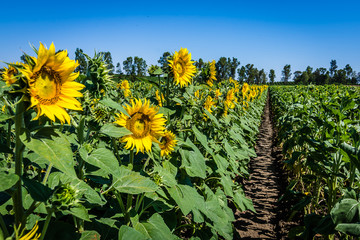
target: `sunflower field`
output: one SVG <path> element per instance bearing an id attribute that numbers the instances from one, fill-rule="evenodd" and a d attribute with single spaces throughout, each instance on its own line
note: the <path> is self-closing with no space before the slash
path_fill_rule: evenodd
<path id="1" fill-rule="evenodd" d="M 254 146 L 267 96 L 267 86 L 243 85 L 232 79 L 217 81 L 214 61 L 208 62 L 201 71 L 197 70 L 187 49 L 183 48 L 168 57 L 168 66 L 163 69 L 156 67 L 151 68 L 151 77 L 138 78 L 134 81 L 113 78 L 99 53 L 91 57 L 87 55 L 87 69 L 83 75 L 76 71 L 78 63 L 68 57 L 67 51 L 56 51 L 53 43 L 48 49 L 41 42 L 39 48 L 33 47 L 34 54 L 27 55 L 24 63 L 9 63 L 0 76 L 0 164 L 0 239 L 180 239 L 233 239 L 234 209 L 255 211 L 251 199 L 246 198 L 241 184 L 236 179 L 249 176 L 247 168 L 250 158 L 255 156 Z"/>

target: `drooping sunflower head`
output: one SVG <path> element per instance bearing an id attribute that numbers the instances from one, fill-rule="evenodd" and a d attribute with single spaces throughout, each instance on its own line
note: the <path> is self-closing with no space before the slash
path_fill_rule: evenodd
<path id="1" fill-rule="evenodd" d="M 163 103 L 165 99 L 164 100 L 164 96 L 161 92 L 161 96 L 158 89 L 157 91 L 156 89 L 155 95 L 157 102 L 158 100 L 158 104 L 161 108 L 163 105 Z"/>
<path id="2" fill-rule="evenodd" d="M 164 134 L 161 138 L 159 145 L 161 152 L 160 151 L 161 156 L 166 156 L 170 154 L 170 153 L 174 151 L 174 147 L 176 146 L 177 142 L 177 141 L 175 138 L 175 134 L 168 130 L 165 130 Z"/>
<path id="3" fill-rule="evenodd" d="M 8 65 L 8 68 L 4 67 L 4 71 L 2 75 L 2 80 L 5 81 L 7 86 L 9 86 L 16 82 L 18 79 L 16 75 L 20 72 L 13 66 L 12 65 Z M 16 61 L 16 65 L 19 65 L 18 61 L 17 63 Z"/>
<path id="4" fill-rule="evenodd" d="M 191 60 L 191 55 L 186 48 L 182 48 L 178 51 L 180 52 L 175 52 L 175 53 L 170 60 L 168 60 L 170 68 L 174 77 L 174 80 L 176 84 L 182 86 L 180 87 L 187 86 L 190 82 L 191 84 L 192 77 L 195 75 L 196 71 L 196 67 L 193 63 L 195 62 Z"/>
<path id="5" fill-rule="evenodd" d="M 222 94 L 220 89 L 216 89 L 215 93 L 215 97 L 216 99 L 220 97 Z"/>
<path id="6" fill-rule="evenodd" d="M 204 108 L 211 113 L 213 112 L 212 110 L 212 106 L 216 105 L 215 104 L 215 102 L 213 100 L 211 96 L 207 96 L 207 97 L 204 104 Z"/>
<path id="7" fill-rule="evenodd" d="M 130 96 L 131 94 L 130 85 L 128 81 L 127 80 L 123 80 L 120 84 L 119 86 L 122 91 L 123 91 L 124 97 L 126 97 L 126 98 Z"/>
<path id="8" fill-rule="evenodd" d="M 158 142 L 157 137 L 163 136 L 165 128 L 164 126 L 166 121 L 162 114 L 158 114 L 158 108 L 151 105 L 149 101 L 145 99 L 143 103 L 140 99 L 131 100 L 131 105 L 126 105 L 125 108 L 129 116 L 128 116 L 123 113 L 117 115 L 115 123 L 129 130 L 132 134 L 127 135 L 121 138 L 121 142 L 126 142 L 125 148 L 133 150 L 135 146 L 138 154 L 140 150 L 143 154 L 144 150 L 151 153 L 152 142 Z"/>
<path id="9" fill-rule="evenodd" d="M 237 100 L 237 98 L 236 98 L 234 89 L 230 89 L 227 93 L 225 103 L 226 106 L 227 104 L 227 107 L 232 109 L 233 108 L 235 107 L 235 103 Z"/>
<path id="10" fill-rule="evenodd" d="M 82 110 L 81 104 L 74 98 L 84 96 L 79 91 L 86 87 L 83 85 L 74 81 L 79 75 L 79 73 L 74 73 L 75 69 L 79 64 L 73 60 L 70 60 L 66 51 L 61 51 L 55 54 L 55 47 L 53 42 L 48 50 L 47 50 L 41 42 L 37 54 L 37 58 L 31 57 L 33 64 L 24 64 L 25 68 L 21 70 L 28 82 L 28 92 L 30 96 L 31 104 L 30 108 L 34 107 L 37 113 L 35 120 L 44 115 L 55 122 L 55 116 L 62 124 L 66 122 L 70 123 L 70 115 L 63 109 L 65 108 L 75 110 Z"/>
<path id="11" fill-rule="evenodd" d="M 213 81 L 217 80 L 216 79 L 216 70 L 215 63 L 216 63 L 214 59 L 213 61 L 208 63 L 209 68 L 208 69 L 207 83 L 211 88 L 213 85 Z"/>

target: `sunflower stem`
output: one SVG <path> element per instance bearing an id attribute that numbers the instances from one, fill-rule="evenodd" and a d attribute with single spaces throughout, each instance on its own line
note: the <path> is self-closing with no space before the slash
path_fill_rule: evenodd
<path id="1" fill-rule="evenodd" d="M 42 232 L 41 233 L 40 239 L 38 240 L 43 240 L 47 231 L 47 229 L 51 219 L 53 211 L 52 209 L 47 209 L 48 214 L 47 215 L 43 228 Z"/>
<path id="2" fill-rule="evenodd" d="M 161 79 L 159 74 L 158 76 L 159 86 L 160 98 L 160 102 L 163 107 L 164 105 L 162 97 L 162 91 L 163 93 L 161 85 Z"/>
<path id="3" fill-rule="evenodd" d="M 5 223 L 2 217 L 2 215 L 0 215 L 0 222 L 1 228 L 3 231 L 4 236 L 2 237 L 7 238 L 9 235 L 9 233 Z"/>
<path id="4" fill-rule="evenodd" d="M 122 164 L 122 162 L 118 152 L 118 148 L 116 142 L 114 138 L 112 138 L 112 144 L 114 148 L 115 152 L 115 155 L 117 159 L 120 164 L 121 166 Z"/>
<path id="5" fill-rule="evenodd" d="M 133 168 L 134 156 L 134 151 L 132 148 L 130 151 L 130 163 L 132 166 Z"/>
<path id="6" fill-rule="evenodd" d="M 15 174 L 19 176 L 19 179 L 15 186 L 16 189 L 13 198 L 15 214 L 15 224 L 18 225 L 21 223 L 23 214 L 22 191 L 21 177 L 22 173 L 23 156 L 24 144 L 23 144 L 20 139 L 21 131 L 22 127 L 23 129 L 24 123 L 23 115 L 25 108 L 23 100 L 16 105 L 15 122 L 15 153 L 14 157 L 15 165 Z"/>
<path id="7" fill-rule="evenodd" d="M 45 185 L 46 183 L 52 168 L 53 164 L 51 163 L 50 163 L 47 168 L 45 175 L 43 179 L 42 184 Z"/>
<path id="8" fill-rule="evenodd" d="M 169 78 L 167 75 L 166 80 L 167 85 L 166 88 L 167 88 L 166 91 L 166 105 L 167 103 L 166 107 L 168 107 L 170 105 L 169 100 L 169 85 L 170 83 Z"/>

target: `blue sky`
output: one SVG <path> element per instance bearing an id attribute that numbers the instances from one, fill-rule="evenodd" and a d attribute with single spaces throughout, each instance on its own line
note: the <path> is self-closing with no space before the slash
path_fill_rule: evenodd
<path id="1" fill-rule="evenodd" d="M 155 64 L 164 51 L 172 52 L 177 51 L 182 47 L 188 48 L 195 60 L 199 58 L 209 61 L 213 59 L 218 60 L 221 56 L 238 58 L 242 66 L 252 62 L 258 69 L 264 68 L 266 72 L 274 68 L 279 81 L 284 64 L 291 64 L 292 71 L 303 70 L 309 65 L 314 68 L 323 67 L 329 68 L 331 58 L 336 60 L 340 69 L 349 63 L 355 71 L 360 71 L 360 2 L 355 1 L 231 1 L 184 1 L 60 1 L 18 1 L 15 7 L 11 1 L 2 2 L 2 10 L 0 16 L 0 60 L 7 62 L 17 61 L 23 52 L 33 55 L 29 42 L 38 47 L 40 41 L 49 46 L 53 41 L 57 49 L 67 49 L 71 58 L 74 58 L 74 52 L 77 47 L 81 48 L 92 57 L 94 51 L 111 51 L 114 65 L 118 62 L 122 63 L 128 56 L 138 56 L 144 58 L 148 65 Z"/>

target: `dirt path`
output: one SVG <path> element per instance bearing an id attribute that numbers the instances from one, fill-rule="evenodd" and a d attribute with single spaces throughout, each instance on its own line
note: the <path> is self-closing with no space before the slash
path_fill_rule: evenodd
<path id="1" fill-rule="evenodd" d="M 244 181 L 245 195 L 253 200 L 254 206 L 257 214 L 250 211 L 242 212 L 238 211 L 235 213 L 236 221 L 234 224 L 238 234 L 234 239 L 286 239 L 286 234 L 282 229 L 283 224 L 279 222 L 282 213 L 281 206 L 278 205 L 278 199 L 284 187 L 282 172 L 279 161 L 280 152 L 275 145 L 275 134 L 270 115 L 269 98 L 265 108 L 256 146 L 257 157 L 251 160 L 249 168 L 250 178 Z"/>

